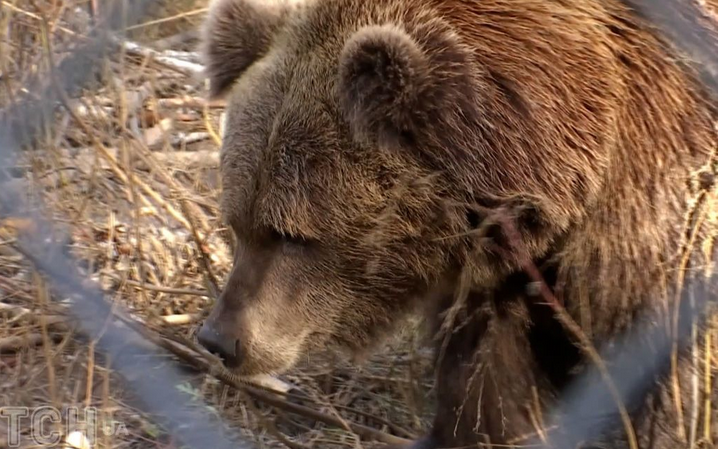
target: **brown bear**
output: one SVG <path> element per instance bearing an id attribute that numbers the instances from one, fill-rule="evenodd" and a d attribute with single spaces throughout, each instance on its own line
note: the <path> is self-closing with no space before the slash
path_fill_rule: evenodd
<path id="1" fill-rule="evenodd" d="M 357 355 L 369 350 L 406 315 L 421 310 L 431 316 L 435 339 L 438 407 L 433 428 L 414 448 L 522 446 L 527 440 L 566 449 L 579 443 L 539 429 L 543 414 L 550 414 L 582 373 L 597 363 L 591 348 L 607 355 L 619 337 L 644 321 L 671 334 L 688 310 L 675 297 L 702 284 L 713 261 L 712 237 L 715 213 L 712 207 L 716 112 L 697 72 L 643 15 L 621 0 L 216 0 L 211 4 L 202 43 L 212 97 L 227 97 L 228 105 L 221 160 L 223 218 L 236 237 L 233 271 L 197 338 L 240 376 L 282 373 L 310 350 L 333 346 Z M 686 397 L 697 371 L 683 351 L 635 393 L 629 394 L 604 416 L 594 416 L 590 405 L 564 422 L 597 429 L 583 447 L 664 449 L 694 446 L 698 437 L 718 437 L 699 416 L 718 418 L 714 410 L 705 410 L 710 391 Z M 612 393 L 608 378 L 602 391 Z"/>

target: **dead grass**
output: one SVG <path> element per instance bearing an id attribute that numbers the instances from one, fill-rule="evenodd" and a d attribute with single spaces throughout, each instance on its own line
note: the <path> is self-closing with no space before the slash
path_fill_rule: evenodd
<path id="1" fill-rule="evenodd" d="M 92 93 L 69 99 L 69 109 L 61 109 L 43 141 L 27 153 L 23 164 L 12 169 L 13 183 L 40 196 L 57 224 L 70 232 L 72 250 L 83 259 L 82 270 L 150 327 L 180 340 L 191 340 L 195 325 L 210 303 L 213 290 L 232 268 L 228 234 L 218 219 L 217 138 L 222 106 L 204 104 L 205 89 L 193 71 L 198 61 L 192 52 L 204 2 L 200 0 L 160 1 L 142 26 L 135 27 L 129 36 L 139 44 L 106 63 Z M 373 447 L 377 443 L 357 436 L 363 426 L 404 438 L 422 433 L 432 412 L 432 388 L 429 354 L 410 327 L 360 368 L 327 354 L 311 358 L 283 378 L 300 388 L 300 395 L 273 402 L 257 400 L 209 375 L 198 373 L 191 384 L 176 386 L 207 400 L 211 409 L 261 447 Z M 0 229 L 0 404 L 35 408 L 50 405 L 67 411 L 74 407 L 96 407 L 104 424 L 116 424 L 114 435 L 99 434 L 95 448 L 173 447 L 172 440 L 153 424 L 152 418 L 129 406 L 122 381 L 113 374 L 111 362 L 96 357 L 91 346 L 76 337 L 57 304 L 48 300 L 47 288 L 13 246 L 13 229 L 23 224 L 4 222 Z M 75 38 L 87 32 L 89 0 L 24 2 L 2 0 L 0 11 L 0 97 L 3 104 L 34 93 L 22 91 L 28 80 L 49 74 L 50 54 L 59 62 Z M 718 345 L 718 334 L 704 349 L 707 365 L 718 369 L 718 358 L 710 356 Z M 711 381 L 710 370 L 705 370 L 705 386 Z M 6 443 L 0 430 L 0 449 Z"/>
<path id="2" fill-rule="evenodd" d="M 226 233 L 218 221 L 217 144 L 221 107 L 204 104 L 204 86 L 194 74 L 195 55 L 181 52 L 194 50 L 194 28 L 201 16 L 202 1 L 160 2 L 144 25 L 134 28 L 130 36 L 137 44 L 106 63 L 92 93 L 70 99 L 71 110 L 59 109 L 54 127 L 12 172 L 14 183 L 40 196 L 56 223 L 70 233 L 72 251 L 82 259 L 82 271 L 129 308 L 140 320 L 180 339 L 192 339 L 195 325 L 211 301 L 212 284 L 220 283 L 230 269 L 231 259 Z M 406 338 L 379 353 L 362 368 L 322 354 L 283 377 L 300 388 L 298 395 L 270 403 L 254 399 L 206 374 L 196 374 L 193 384 L 177 386 L 207 400 L 213 410 L 261 447 L 284 447 L 280 441 L 295 447 L 360 447 L 356 431 L 364 426 L 402 437 L 418 434 L 426 426 L 431 384 L 426 351 Z M 48 300 L 47 288 L 13 246 L 13 229 L 23 224 L 5 221 L 0 229 L 0 404 L 35 408 L 52 405 L 69 413 L 73 407 L 96 407 L 103 423 L 117 423 L 115 435 L 98 435 L 96 448 L 171 447 L 173 443 L 149 417 L 127 405 L 132 394 L 112 372 L 111 361 L 95 358 L 92 347 L 75 335 L 56 304 Z M 0 64 L 3 75 L 0 98 L 6 103 L 34 93 L 22 91 L 29 79 L 49 74 L 49 51 L 58 63 L 75 38 L 87 32 L 87 2 L 78 0 L 53 9 L 53 2 L 2 2 Z M 363 447 L 372 447 L 372 441 L 361 441 Z"/>

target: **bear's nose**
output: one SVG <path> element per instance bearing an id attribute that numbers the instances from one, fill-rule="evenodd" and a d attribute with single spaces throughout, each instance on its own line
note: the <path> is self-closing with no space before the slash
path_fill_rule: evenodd
<path id="1" fill-rule="evenodd" d="M 235 368 L 239 366 L 240 362 L 238 352 L 238 339 L 225 336 L 216 331 L 212 326 L 205 323 L 200 328 L 197 336 L 198 342 L 210 352 L 222 359 L 225 365 L 229 368 Z"/>

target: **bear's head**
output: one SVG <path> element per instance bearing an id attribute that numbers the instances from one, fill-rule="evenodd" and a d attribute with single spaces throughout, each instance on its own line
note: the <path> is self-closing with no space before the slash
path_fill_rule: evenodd
<path id="1" fill-rule="evenodd" d="M 493 151 L 497 148 L 532 148 L 529 136 L 542 133 L 534 140 L 547 141 L 564 125 L 560 120 L 543 127 L 530 122 L 531 103 L 523 100 L 508 78 L 480 67 L 462 36 L 425 2 L 390 0 L 214 0 L 204 28 L 203 51 L 212 96 L 227 98 L 227 117 L 221 153 L 222 213 L 237 238 L 233 269 L 220 298 L 199 333 L 200 342 L 217 353 L 240 375 L 270 374 L 287 370 L 308 350 L 334 344 L 361 355 L 405 313 L 432 296 L 446 296 L 442 286 L 453 285 L 470 258 L 472 280 L 488 287 L 515 262 L 503 260 L 503 252 L 477 248 L 477 242 L 497 240 L 496 235 L 475 233 L 477 226 L 487 220 L 483 210 L 504 203 L 527 204 L 524 226 L 531 231 L 530 251 L 542 252 L 552 237 L 541 233 L 545 227 L 559 232 L 567 228 L 571 217 L 581 213 L 581 195 L 595 190 L 585 152 L 578 163 L 565 158 L 558 169 L 541 159 L 531 160 L 525 154 Z M 571 104 L 571 89 L 604 89 L 600 81 L 588 76 L 569 85 L 560 102 L 536 101 L 545 108 Z M 589 123 L 575 134 L 576 144 L 589 150 L 604 133 L 592 132 L 606 123 Z M 606 101 L 599 97 L 589 117 L 598 122 Z M 519 168 L 508 176 L 500 167 L 511 164 Z M 493 134 L 498 123 L 509 130 L 497 137 Z M 536 192 L 537 198 L 522 197 L 519 192 Z M 543 82 L 560 82 L 559 78 L 542 77 Z"/>
<path id="2" fill-rule="evenodd" d="M 233 269 L 220 298 L 199 333 L 200 342 L 217 353 L 242 376 L 286 371 L 306 350 L 334 343 L 355 353 L 363 352 L 403 314 L 417 298 L 427 295 L 451 269 L 454 255 L 461 243 L 460 235 L 469 230 L 471 217 L 448 203 L 431 156 L 423 160 L 409 153 L 438 121 L 454 122 L 472 97 L 467 57 L 455 35 L 435 19 L 423 23 L 416 37 L 390 19 L 419 12 L 385 11 L 386 17 L 359 2 L 343 2 L 351 10 L 342 10 L 339 2 L 318 5 L 256 0 L 217 0 L 212 4 L 203 37 L 205 63 L 212 97 L 226 97 L 228 105 L 221 157 L 222 191 L 221 206 L 225 221 L 237 238 Z"/>

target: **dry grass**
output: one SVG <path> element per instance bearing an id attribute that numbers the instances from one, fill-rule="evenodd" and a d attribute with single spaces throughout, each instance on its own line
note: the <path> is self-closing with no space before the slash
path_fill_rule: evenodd
<path id="1" fill-rule="evenodd" d="M 192 72 L 192 65 L 172 64 L 183 59 L 196 63 L 192 55 L 172 53 L 150 54 L 149 50 L 193 51 L 196 24 L 202 17 L 202 1 L 159 2 L 147 24 L 133 29 L 131 36 L 139 45 L 106 62 L 93 91 L 70 100 L 71 111 L 60 109 L 53 130 L 12 170 L 13 182 L 42 198 L 56 224 L 70 232 L 72 251 L 83 260 L 82 270 L 149 326 L 180 339 L 191 340 L 197 322 L 211 302 L 212 283 L 220 283 L 230 268 L 231 256 L 226 235 L 218 220 L 217 144 L 221 107 L 204 104 L 205 87 Z M 409 337 L 400 337 L 397 343 L 380 352 L 362 368 L 321 354 L 283 378 L 301 389 L 299 395 L 269 403 L 251 398 L 208 375 L 197 373 L 192 384 L 176 386 L 196 393 L 230 424 L 238 428 L 260 447 L 284 447 L 279 441 L 298 447 L 359 447 L 356 431 L 361 425 L 403 437 L 419 433 L 426 423 L 431 385 L 426 351 Z M 0 404 L 14 406 L 97 407 L 102 422 L 118 422 L 127 428 L 115 435 L 99 435 L 96 448 L 171 447 L 171 439 L 153 424 L 153 419 L 128 406 L 130 394 L 105 360 L 95 358 L 91 345 L 76 337 L 55 303 L 48 300 L 47 288 L 13 246 L 13 229 L 22 223 L 3 222 L 0 233 Z M 57 64 L 77 35 L 86 34 L 86 18 L 75 9 L 88 10 L 88 1 L 78 0 L 53 8 L 54 2 L 2 2 L 1 95 L 3 103 L 31 94 L 22 89 L 32 77 L 48 75 L 50 51 Z M 363 438 L 360 445 L 371 448 L 373 443 Z"/>
<path id="2" fill-rule="evenodd" d="M 82 270 L 152 329 L 180 340 L 191 340 L 195 325 L 210 304 L 212 292 L 232 268 L 228 236 L 218 219 L 217 138 L 222 107 L 204 104 L 205 88 L 193 72 L 194 55 L 159 51 L 188 52 L 194 48 L 195 28 L 202 16 L 203 0 L 159 1 L 144 25 L 133 28 L 130 37 L 140 44 L 106 62 L 93 91 L 71 99 L 41 143 L 27 153 L 23 165 L 12 169 L 13 182 L 41 197 L 54 221 L 69 232 L 72 250 L 83 259 Z M 432 410 L 430 356 L 410 327 L 361 367 L 325 354 L 314 357 L 283 378 L 301 389 L 301 395 L 270 402 L 254 399 L 209 375 L 197 373 L 191 384 L 177 386 L 205 399 L 212 409 L 261 447 L 373 447 L 377 443 L 357 436 L 366 427 L 405 438 L 422 433 Z M 97 407 L 103 423 L 122 423 L 127 432 L 99 436 L 96 448 L 173 447 L 172 440 L 153 424 L 153 419 L 128 405 L 131 394 L 113 373 L 110 361 L 95 358 L 93 347 L 75 336 L 55 302 L 49 302 L 47 288 L 13 246 L 13 228 L 24 224 L 5 222 L 0 225 L 0 405 L 35 407 Z M 33 2 L 0 0 L 0 71 L 2 75 L 0 94 L 3 104 L 34 93 L 22 91 L 30 78 L 47 75 L 52 64 L 61 60 L 74 39 L 86 33 L 88 19 L 76 10 L 89 11 L 90 0 L 58 2 L 39 0 Z M 713 368 L 718 370 L 718 357 L 711 357 L 718 343 L 716 334 L 702 354 Z M 711 381 L 710 370 L 705 370 L 704 386 Z M 0 428 L 0 449 L 4 446 Z"/>

